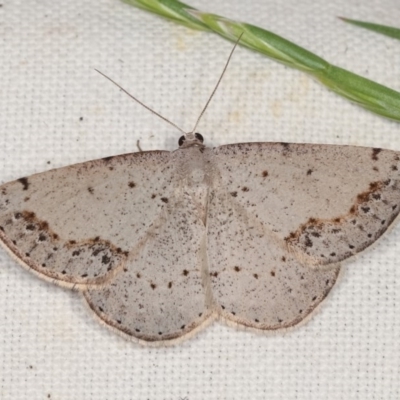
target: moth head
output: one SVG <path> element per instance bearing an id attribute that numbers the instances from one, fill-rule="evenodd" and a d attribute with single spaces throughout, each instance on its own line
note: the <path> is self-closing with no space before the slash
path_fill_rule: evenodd
<path id="1" fill-rule="evenodd" d="M 180 148 L 184 148 L 194 146 L 199 146 L 203 147 L 204 138 L 203 137 L 200 133 L 187 133 L 179 138 L 178 144 Z"/>

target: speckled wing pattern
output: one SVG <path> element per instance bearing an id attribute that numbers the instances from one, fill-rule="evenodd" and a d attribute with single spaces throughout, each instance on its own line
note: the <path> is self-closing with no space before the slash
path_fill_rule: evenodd
<path id="1" fill-rule="evenodd" d="M 346 146 L 274 143 L 246 143 L 222 146 L 213 149 L 200 146 L 181 148 L 174 152 L 140 152 L 91 161 L 30 176 L 0 186 L 0 239 L 7 249 L 26 267 L 45 279 L 80 290 L 93 312 L 107 325 L 142 343 L 169 344 L 190 336 L 218 316 L 229 323 L 264 331 L 291 327 L 299 323 L 317 307 L 336 282 L 341 262 L 365 249 L 382 235 L 399 214 L 400 194 L 399 153 L 387 150 Z"/>
<path id="2" fill-rule="evenodd" d="M 250 143 L 222 146 L 214 149 L 219 171 L 219 181 L 210 195 L 208 226 L 208 249 L 212 290 L 217 309 L 224 318 L 237 324 L 254 328 L 270 330 L 290 327 L 297 324 L 313 311 L 326 296 L 336 281 L 340 267 L 338 263 L 362 251 L 381 236 L 399 213 L 400 195 L 399 153 L 387 150 L 346 146 L 276 143 Z"/>
<path id="3" fill-rule="evenodd" d="M 170 341 L 189 334 L 201 326 L 213 313 L 211 297 L 206 295 L 208 277 L 204 273 L 207 269 L 205 228 L 195 209 L 190 197 L 179 191 L 177 196 L 171 195 L 160 219 L 153 225 L 143 241 L 133 248 L 122 271 L 100 286 L 89 286 L 84 294 L 92 309 L 109 325 L 142 341 L 149 342 Z"/>
<path id="4" fill-rule="evenodd" d="M 148 341 L 172 339 L 194 329 L 212 313 L 207 307 L 202 273 L 205 261 L 205 229 L 188 197 L 182 196 L 174 182 L 175 167 L 171 152 L 154 151 L 129 154 L 83 163 L 38 174 L 2 185 L 0 189 L 0 237 L 3 244 L 24 265 L 44 279 L 81 290 L 93 311 L 107 324 L 131 336 Z"/>

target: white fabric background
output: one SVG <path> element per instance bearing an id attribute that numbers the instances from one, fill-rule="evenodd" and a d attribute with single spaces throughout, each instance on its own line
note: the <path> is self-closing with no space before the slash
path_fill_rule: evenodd
<path id="1" fill-rule="evenodd" d="M 171 348 L 146 348 L 123 339 L 94 320 L 77 294 L 42 281 L 24 270 L 0 248 L 0 399 L 120 399 L 194 400 L 207 399 L 400 399 L 400 226 L 396 226 L 376 247 L 348 265 L 342 280 L 309 323 L 287 334 L 261 336 L 215 324 L 190 340 Z M 114 0 L 0 0 L 0 181 L 4 182 L 56 167 L 106 156 L 135 151 L 138 138 L 143 149 L 175 149 L 180 134 L 138 106 L 93 70 L 98 67 L 141 99 L 187 130 L 191 128 L 216 81 L 231 49 L 230 43 L 212 34 L 195 32 Z M 199 128 L 209 145 L 251 141 L 278 141 L 347 144 L 400 149 L 400 125 L 371 114 L 330 92 L 304 74 L 276 63 L 260 55 L 239 47 L 221 86 Z M 190 5 L 261 26 L 285 37 L 336 64 L 400 91 L 400 42 L 347 25 L 335 18 L 341 15 L 400 27 L 400 6 L 397 0 L 331 0 L 275 0 L 231 1 L 191 0 Z"/>

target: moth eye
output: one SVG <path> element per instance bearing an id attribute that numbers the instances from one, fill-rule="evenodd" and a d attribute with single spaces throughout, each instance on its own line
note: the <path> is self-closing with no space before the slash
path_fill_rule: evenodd
<path id="1" fill-rule="evenodd" d="M 195 138 L 201 142 L 202 144 L 204 141 L 204 140 L 203 136 L 199 133 L 195 133 Z"/>
<path id="2" fill-rule="evenodd" d="M 180 146 L 182 146 L 186 139 L 186 138 L 185 136 L 181 136 L 179 139 L 178 144 Z"/>

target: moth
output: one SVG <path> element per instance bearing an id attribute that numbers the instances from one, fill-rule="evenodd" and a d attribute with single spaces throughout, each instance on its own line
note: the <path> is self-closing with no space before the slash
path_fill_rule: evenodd
<path id="1" fill-rule="evenodd" d="M 178 150 L 172 151 L 146 151 L 109 157 L 39 173 L 0 186 L 0 241 L 18 262 L 41 278 L 79 292 L 98 319 L 122 334 L 143 344 L 170 344 L 189 337 L 216 319 L 258 331 L 276 331 L 295 326 L 313 313 L 335 284 L 343 261 L 361 252 L 375 242 L 394 222 L 400 212 L 400 152 L 375 148 L 329 145 L 277 143 L 240 143 L 211 148 L 204 145 L 202 136 L 193 131 L 180 137 Z"/>

